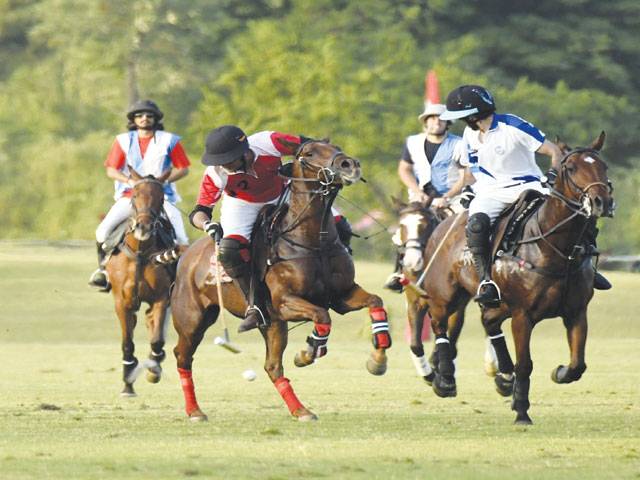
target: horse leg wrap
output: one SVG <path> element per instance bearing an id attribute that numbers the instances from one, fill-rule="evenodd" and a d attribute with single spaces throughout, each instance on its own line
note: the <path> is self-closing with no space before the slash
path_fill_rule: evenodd
<path id="1" fill-rule="evenodd" d="M 290 412 L 293 413 L 298 409 L 303 408 L 303 404 L 299 400 L 295 394 L 290 384 L 289 379 L 284 377 L 280 377 L 273 383 L 281 396 L 285 402 Z"/>
<path id="2" fill-rule="evenodd" d="M 384 307 L 370 307 L 369 311 L 371 319 L 372 337 L 373 344 L 376 349 L 387 349 L 391 347 L 392 341 L 389 330 L 389 325 L 386 312 Z"/>
<path id="3" fill-rule="evenodd" d="M 529 397 L 530 378 L 520 380 L 516 377 L 514 386 L 512 406 L 512 410 L 519 412 L 527 412 L 530 406 Z"/>
<path id="4" fill-rule="evenodd" d="M 508 374 L 513 373 L 514 367 L 512 360 L 509 354 L 504 335 L 505 334 L 501 333 L 494 336 L 489 336 L 492 345 L 496 353 L 496 356 L 498 360 L 498 367 L 500 372 Z"/>
<path id="5" fill-rule="evenodd" d="M 192 378 L 192 371 L 186 369 L 178 368 L 178 372 L 180 377 L 181 384 L 185 400 L 185 410 L 188 416 L 195 410 L 199 410 L 199 406 L 196 399 L 194 384 Z"/>
<path id="6" fill-rule="evenodd" d="M 421 344 L 417 346 L 411 346 L 410 349 L 414 356 L 419 357 L 425 356 L 424 355 L 424 348 L 422 344 Z"/>
<path id="7" fill-rule="evenodd" d="M 316 323 L 315 327 L 310 336 L 308 336 L 306 341 L 313 351 L 313 358 L 319 358 L 327 354 L 327 347 L 328 339 L 331 327 L 331 324 L 322 324 Z"/>
<path id="8" fill-rule="evenodd" d="M 133 356 L 127 360 L 123 360 L 122 362 L 123 366 L 123 379 L 125 379 L 126 384 L 126 380 L 131 372 L 135 369 L 138 364 L 138 359 L 134 356 Z"/>
<path id="9" fill-rule="evenodd" d="M 158 364 L 162 362 L 166 357 L 166 353 L 163 348 L 159 350 L 161 351 L 155 351 L 153 348 L 149 355 L 149 359 L 156 361 Z"/>
<path id="10" fill-rule="evenodd" d="M 455 372 L 455 366 L 453 361 L 450 342 L 445 333 L 436 336 L 436 351 L 438 370 L 441 376 L 452 377 Z"/>
<path id="11" fill-rule="evenodd" d="M 419 356 L 412 352 L 411 356 L 418 375 L 424 377 L 428 377 L 433 371 L 431 367 L 427 361 L 424 355 Z"/>

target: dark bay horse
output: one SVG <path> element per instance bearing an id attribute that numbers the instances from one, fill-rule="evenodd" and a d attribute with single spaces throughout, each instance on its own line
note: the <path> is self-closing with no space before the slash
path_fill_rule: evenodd
<path id="1" fill-rule="evenodd" d="M 516 250 L 508 255 L 498 255 L 491 272 L 502 293 L 502 304 L 497 308 L 484 308 L 481 314 L 483 325 L 496 351 L 499 371 L 496 377 L 497 390 L 504 395 L 513 390 L 512 409 L 516 411 L 516 424 L 532 424 L 528 414 L 530 377 L 533 366 L 530 353 L 530 340 L 533 327 L 542 319 L 560 316 L 566 328 L 571 359 L 569 365 L 557 367 L 551 374 L 555 383 L 568 383 L 578 380 L 585 370 L 585 346 L 587 335 L 587 307 L 593 295 L 593 269 L 590 255 L 584 251 L 584 234 L 588 224 L 601 216 L 612 216 L 614 205 L 606 166 L 599 153 L 605 138 L 604 132 L 587 148 L 579 148 L 565 152 L 557 179 L 541 206 L 526 222 Z M 455 368 L 452 360 L 453 352 L 447 333 L 447 321 L 450 315 L 466 304 L 476 291 L 478 279 L 467 248 L 464 230 L 467 212 L 446 220 L 436 229 L 427 246 L 426 257 L 432 260 L 432 267 L 419 286 L 426 291 L 425 299 L 428 305 L 436 338 L 434 390 L 441 396 L 455 396 Z M 500 325 L 508 318 L 512 319 L 511 327 L 516 351 L 516 362 L 514 367 Z M 495 231 L 503 231 L 507 218 L 498 221 Z"/>
<path id="2" fill-rule="evenodd" d="M 354 267 L 352 259 L 338 237 L 331 213 L 331 205 L 340 188 L 358 181 L 361 177 L 359 162 L 343 153 L 338 147 L 323 141 L 310 141 L 301 146 L 297 152 L 292 165 L 288 209 L 283 207 L 281 220 L 270 235 L 257 230 L 253 238 L 256 262 L 264 266 L 269 265 L 263 278 L 270 292 L 268 308 L 271 325 L 261 330 L 266 346 L 265 370 L 293 416 L 302 421 L 315 420 L 316 416 L 299 401 L 284 373 L 282 361 L 288 338 L 287 321 L 311 320 L 315 326 L 307 341 L 308 345 L 296 355 L 295 364 L 300 367 L 309 365 L 328 351 L 326 346 L 331 326 L 330 309 L 342 314 L 368 307 L 372 322 L 374 349 L 366 365 L 371 374 L 380 375 L 386 371 L 386 350 L 391 344 L 386 313 L 381 298 L 367 292 L 354 282 Z M 211 238 L 205 237 L 193 244 L 181 258 L 172 299 L 173 322 L 180 338 L 174 351 L 185 397 L 186 413 L 194 422 L 208 419 L 197 404 L 192 376 L 193 356 L 207 328 L 215 322 L 219 314 L 216 286 L 207 284 L 206 279 L 214 246 Z M 242 318 L 246 309 L 244 297 L 234 283 L 224 283 L 222 287 L 223 304 L 234 316 Z"/>
<path id="3" fill-rule="evenodd" d="M 433 267 L 429 260 L 435 256 L 426 257 L 426 249 L 429 238 L 437 226 L 455 212 L 450 208 L 434 210 L 419 202 L 413 202 L 406 205 L 393 197 L 395 210 L 398 217 L 399 226 L 394 242 L 402 245 L 403 254 L 402 265 L 402 273 L 410 282 L 404 290 L 406 298 L 407 316 L 410 329 L 410 347 L 412 355 L 412 359 L 418 374 L 428 385 L 432 385 L 435 374 L 432 367 L 433 358 L 426 360 L 422 339 L 423 323 L 430 318 L 425 316 L 428 312 L 428 304 L 424 290 L 415 286 L 422 283 L 423 276 Z M 464 324 L 466 303 L 461 302 L 449 317 L 448 322 L 448 336 L 451 346 L 453 360 L 457 355 L 457 342 Z M 497 362 L 493 349 L 489 342 L 485 354 L 485 370 L 489 376 L 495 376 L 497 369 Z"/>
<path id="4" fill-rule="evenodd" d="M 161 239 L 160 230 L 170 231 L 171 227 L 163 212 L 164 193 L 163 184 L 170 174 L 170 169 L 157 178 L 150 176 L 143 178 L 131 168 L 131 177 L 136 181 L 131 197 L 132 213 L 129 219 L 129 227 L 122 242 L 115 253 L 109 258 L 106 267 L 112 288 L 115 304 L 115 309 L 120 322 L 122 332 L 123 372 L 124 387 L 121 396 L 136 396 L 133 384 L 142 367 L 148 368 L 147 380 L 152 383 L 160 382 L 162 369 L 160 365 L 165 357 L 164 349 L 170 286 L 174 276 L 170 268 L 153 260 L 155 256 L 171 246 Z M 151 349 L 149 359 L 138 365 L 138 361 L 134 354 L 133 332 L 137 322 L 136 314 L 143 301 L 150 306 L 145 312 L 147 328 L 149 332 Z"/>

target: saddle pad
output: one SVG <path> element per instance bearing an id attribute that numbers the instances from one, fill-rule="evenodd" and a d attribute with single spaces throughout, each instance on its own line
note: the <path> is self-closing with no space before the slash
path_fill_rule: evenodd
<path id="1" fill-rule="evenodd" d="M 205 281 L 205 285 L 216 285 L 217 281 L 216 268 L 218 268 L 218 263 L 215 255 L 211 255 L 210 260 L 210 264 Z M 233 281 L 224 270 L 223 266 L 221 264 L 219 265 L 220 271 L 221 283 L 230 283 Z"/>

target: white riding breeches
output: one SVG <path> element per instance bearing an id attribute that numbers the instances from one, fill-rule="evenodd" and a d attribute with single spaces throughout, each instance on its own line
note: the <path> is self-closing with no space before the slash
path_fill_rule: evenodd
<path id="1" fill-rule="evenodd" d="M 223 229 L 224 236 L 227 237 L 232 235 L 241 236 L 250 242 L 253 227 L 259 212 L 264 205 L 277 203 L 278 198 L 268 202 L 260 203 L 249 202 L 235 197 L 224 195 L 222 201 L 220 212 L 220 223 Z"/>
<path id="2" fill-rule="evenodd" d="M 117 200 L 99 225 L 96 230 L 96 239 L 98 243 L 103 243 L 116 226 L 129 217 L 132 212 L 131 199 L 127 197 L 122 197 Z M 164 209 L 175 231 L 178 245 L 188 245 L 189 241 L 185 229 L 180 212 L 173 204 L 166 201 L 164 203 Z"/>
<path id="3" fill-rule="evenodd" d="M 525 182 L 508 185 L 506 186 L 497 184 L 493 185 L 488 184 L 482 185 L 474 184 L 473 187 L 476 195 L 469 205 L 469 217 L 477 213 L 484 213 L 489 216 L 492 223 L 506 207 L 517 200 L 521 193 L 526 190 L 536 190 L 548 195 L 548 190 L 537 180 L 532 182 Z"/>

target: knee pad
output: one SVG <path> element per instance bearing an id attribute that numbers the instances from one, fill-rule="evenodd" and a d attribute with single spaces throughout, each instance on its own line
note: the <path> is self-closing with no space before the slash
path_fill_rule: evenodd
<path id="1" fill-rule="evenodd" d="M 490 234 L 491 222 L 489 216 L 484 213 L 476 213 L 471 216 L 468 221 L 465 229 L 468 246 L 472 251 L 477 248 L 486 248 L 487 246 Z"/>
<path id="2" fill-rule="evenodd" d="M 228 275 L 233 278 L 238 278 L 246 275 L 249 271 L 250 252 L 248 243 L 242 242 L 238 239 L 225 237 L 220 241 L 219 250 L 219 260 Z"/>

